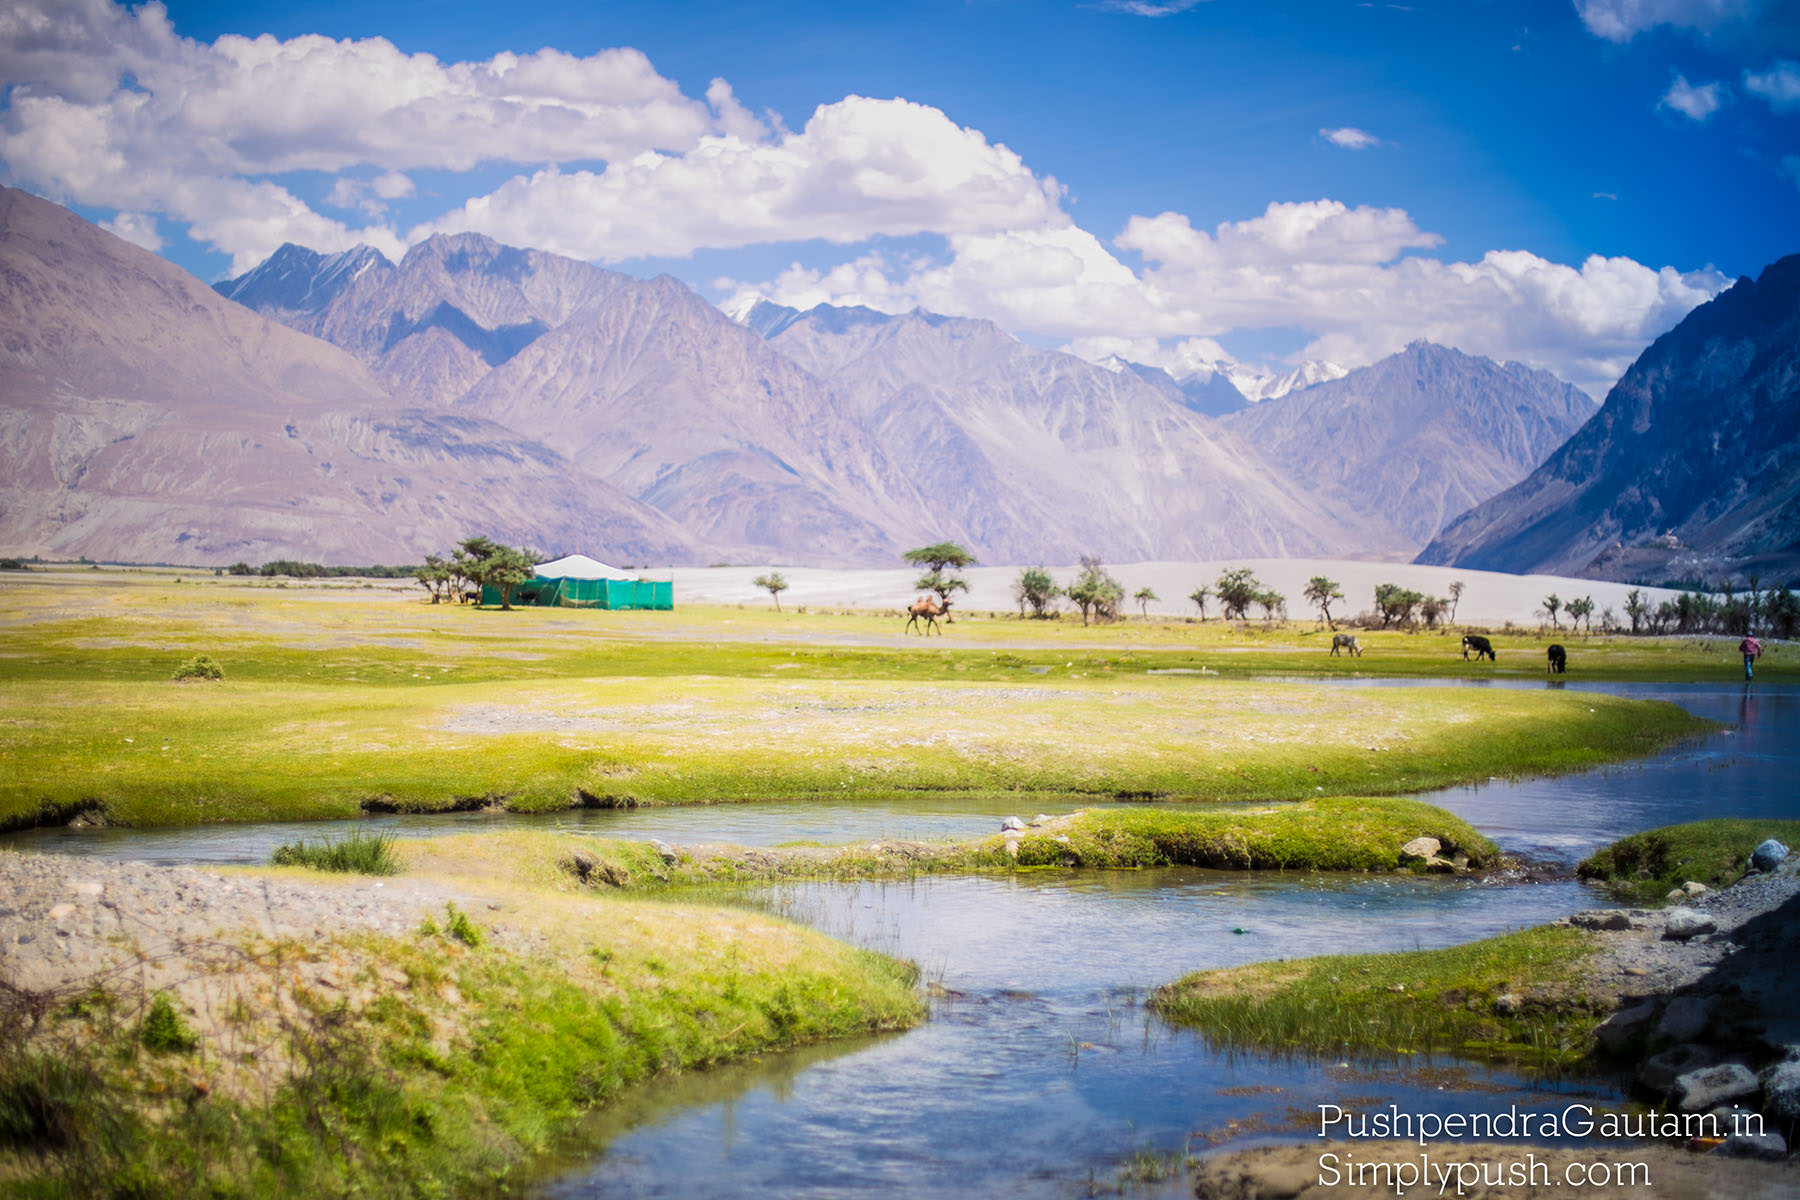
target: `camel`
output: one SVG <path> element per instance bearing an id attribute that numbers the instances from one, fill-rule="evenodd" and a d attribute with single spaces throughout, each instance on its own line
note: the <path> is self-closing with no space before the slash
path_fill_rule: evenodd
<path id="1" fill-rule="evenodd" d="M 923 637 L 935 629 L 941 635 L 942 631 L 936 627 L 939 616 L 947 617 L 949 606 L 948 602 L 941 603 L 929 596 L 924 596 L 915 601 L 907 610 L 909 617 L 905 631 L 911 631 L 923 617 L 926 624 L 920 631 Z"/>

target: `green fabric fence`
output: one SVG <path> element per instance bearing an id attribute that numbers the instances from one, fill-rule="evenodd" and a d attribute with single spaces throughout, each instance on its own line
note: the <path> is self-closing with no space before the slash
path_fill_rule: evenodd
<path id="1" fill-rule="evenodd" d="M 513 606 L 551 606 L 613 609 L 673 610 L 673 585 L 670 581 L 558 579 L 534 578 L 514 587 L 512 597 Z M 498 606 L 501 602 L 501 590 L 489 584 L 481 588 L 481 604 Z"/>

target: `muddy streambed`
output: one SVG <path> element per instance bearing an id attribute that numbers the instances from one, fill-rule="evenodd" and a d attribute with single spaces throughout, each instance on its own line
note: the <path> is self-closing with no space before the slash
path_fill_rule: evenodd
<path id="1" fill-rule="evenodd" d="M 1558 1100 L 1507 1075 L 1456 1063 L 1373 1066 L 1219 1053 L 1143 1011 L 1147 989 L 1196 968 L 1321 953 L 1444 946 L 1551 919 L 1605 899 L 1570 879 L 1540 883 L 1171 870 L 784 886 L 758 890 L 748 901 L 921 964 L 937 995 L 929 1023 L 906 1035 L 816 1048 L 647 1087 L 610 1105 L 580 1128 L 538 1181 L 540 1197 L 990 1196 L 1061 1197 L 1113 1190 L 1128 1165 L 1204 1147 L 1218 1137 L 1304 1136 L 1319 1103 L 1394 1103 L 1420 1111 L 1465 1111 Z M 1594 690 L 1672 700 L 1734 729 L 1640 762 L 1558 779 L 1495 781 L 1426 796 L 1465 817 L 1513 852 L 1566 864 L 1625 832 L 1706 816 L 1793 816 L 1800 742 L 1800 688 L 1603 684 Z M 1019 807 L 1015 799 L 868 805 L 767 804 L 561 814 L 552 818 L 471 814 L 358 822 L 408 835 L 521 825 L 579 827 L 607 836 L 701 842 L 841 841 L 986 833 Z M 177 831 L 41 830 L 7 839 L 14 846 L 160 861 L 260 861 L 277 842 L 330 831 L 330 824 Z M 1130 1192 L 1182 1194 L 1180 1179 Z"/>

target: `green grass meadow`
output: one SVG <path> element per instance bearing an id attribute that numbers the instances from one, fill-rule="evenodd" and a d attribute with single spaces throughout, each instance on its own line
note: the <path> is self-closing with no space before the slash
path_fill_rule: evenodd
<path id="1" fill-rule="evenodd" d="M 494 805 L 517 810 L 966 791 L 1105 798 L 1265 800 L 1422 790 L 1489 776 L 1569 770 L 1648 752 L 1708 727 L 1672 706 L 1544 689 L 1354 688 L 1356 672 L 1458 677 L 1500 674 L 1459 658 L 1448 635 L 1371 635 L 1369 659 L 1331 658 L 1312 629 L 1152 624 L 1085 629 L 1075 623 L 964 618 L 946 638 L 902 638 L 887 617 L 711 608 L 665 613 L 439 607 L 402 592 L 82 580 L 10 586 L 0 678 L 0 828 L 89 817 L 128 826 L 349 816 L 368 809 L 426 811 Z M 1611 652 L 1625 675 L 1658 652 L 1676 674 L 1693 666 L 1687 648 L 1630 644 Z M 173 680 L 176 669 L 199 653 L 220 664 L 221 681 Z M 1350 687 L 1257 677 L 1270 672 L 1342 677 Z"/>

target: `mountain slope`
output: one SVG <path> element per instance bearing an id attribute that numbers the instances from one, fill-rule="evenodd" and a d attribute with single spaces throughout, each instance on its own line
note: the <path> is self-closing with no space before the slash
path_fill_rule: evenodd
<path id="1" fill-rule="evenodd" d="M 434 236 L 413 247 L 397 266 L 366 245 L 331 257 L 289 244 L 248 274 L 215 286 L 222 293 L 294 329 L 324 339 L 356 356 L 393 392 L 415 403 L 445 405 L 457 399 L 482 377 L 585 305 L 634 280 L 563 256 L 507 247 L 475 233 Z"/>
<path id="2" fill-rule="evenodd" d="M 1065 354 L 1026 346 L 988 322 L 916 312 L 899 316 L 823 306 L 799 314 L 767 304 L 744 314 L 751 327 L 772 330 L 769 344 L 823 381 L 925 497 L 933 527 L 993 562 L 1069 561 L 1085 553 L 1115 558 L 1311 554 L 1343 547 L 1384 548 L 1394 540 L 1358 517 L 1333 515 L 1290 487 L 1246 442 L 1129 372 L 1114 373 Z"/>
<path id="3" fill-rule="evenodd" d="M 640 558 L 696 554 L 684 532 L 596 480 L 582 480 L 580 503 L 563 498 L 578 475 L 551 450 L 486 422 L 405 409 L 343 351 L 265 319 L 221 297 L 178 268 L 41 199 L 8 188 L 0 191 L 0 394 L 0 546 L 10 552 L 205 564 L 281 557 L 344 562 L 414 561 L 476 531 L 543 544 L 598 546 Z M 534 495 L 555 485 L 559 498 L 545 506 Z"/>
<path id="4" fill-rule="evenodd" d="M 806 561 L 886 562 L 926 533 L 916 489 L 819 381 L 676 280 L 665 276 L 647 281 L 627 280 L 485 376 L 457 403 L 457 411 L 479 415 L 553 443 L 585 466 L 678 521 L 704 540 L 733 547 L 738 554 Z"/>
<path id="5" fill-rule="evenodd" d="M 1319 383 L 1229 415 L 1224 422 L 1281 465 L 1301 484 L 1372 518 L 1384 517 L 1415 545 L 1425 542 L 1449 519 L 1524 478 L 1593 413 L 1594 405 L 1584 393 L 1550 375 L 1515 363 L 1504 365 L 1425 342 L 1415 342 L 1399 353 L 1343 377 Z"/>
<path id="6" fill-rule="evenodd" d="M 1788 579 L 1800 572 L 1800 254 L 1772 263 L 1755 282 L 1746 278 L 1695 311 L 1646 350 L 1609 394 L 1600 411 L 1523 482 L 1458 517 L 1419 555 L 1419 562 L 1513 571 L 1545 571 L 1620 579 L 1661 578 L 1742 570 Z"/>

